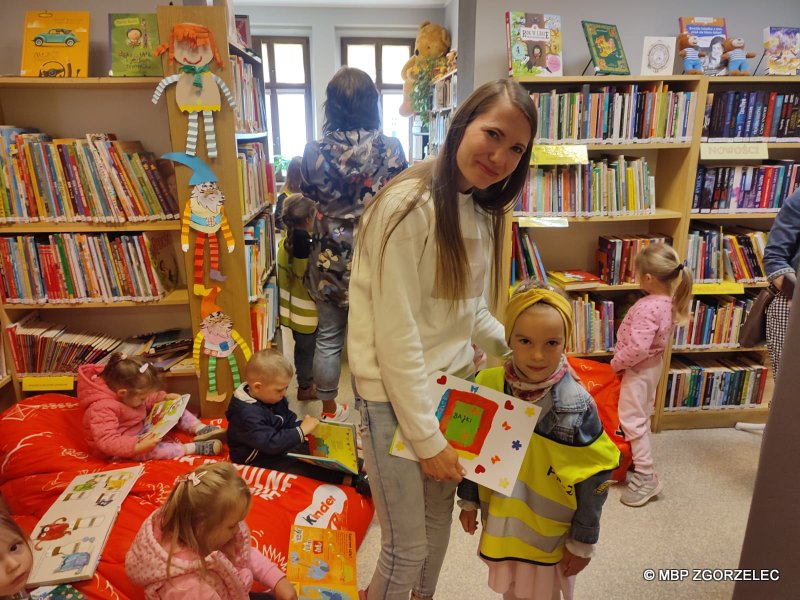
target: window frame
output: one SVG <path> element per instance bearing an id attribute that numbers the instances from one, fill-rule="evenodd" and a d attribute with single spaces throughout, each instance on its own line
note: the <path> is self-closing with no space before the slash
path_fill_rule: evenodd
<path id="1" fill-rule="evenodd" d="M 400 46 L 407 45 L 409 48 L 409 57 L 414 55 L 415 38 L 365 37 L 343 37 L 340 39 L 341 65 L 347 65 L 347 45 L 359 45 L 374 44 L 375 50 L 376 79 L 375 83 L 380 95 L 383 95 L 384 90 L 402 91 L 403 87 L 403 83 L 395 84 L 383 83 L 382 54 L 382 48 L 384 45 L 391 46 Z"/>

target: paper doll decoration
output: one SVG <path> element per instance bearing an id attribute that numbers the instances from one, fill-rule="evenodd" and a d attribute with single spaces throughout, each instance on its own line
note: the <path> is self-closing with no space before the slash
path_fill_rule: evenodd
<path id="1" fill-rule="evenodd" d="M 196 154 L 198 134 L 198 114 L 202 113 L 204 126 L 207 154 L 209 158 L 215 158 L 217 154 L 213 114 L 221 109 L 220 88 L 232 110 L 236 107 L 231 91 L 219 76 L 210 71 L 212 59 L 222 69 L 223 62 L 211 31 L 206 26 L 190 23 L 183 23 L 174 25 L 168 42 L 159 46 L 154 53 L 156 57 L 168 51 L 169 63 L 179 62 L 179 73 L 162 78 L 154 93 L 151 102 L 157 103 L 167 86 L 176 83 L 176 101 L 181 111 L 189 114 L 186 148 L 186 153 L 192 156 Z"/>
<path id="2" fill-rule="evenodd" d="M 195 337 L 193 347 L 193 358 L 197 372 L 201 369 L 200 353 L 208 357 L 208 392 L 205 400 L 213 402 L 223 402 L 226 394 L 219 394 L 217 390 L 216 369 L 216 359 L 221 358 L 227 358 L 232 375 L 234 389 L 242 383 L 234 351 L 237 347 L 241 349 L 245 362 L 249 361 L 252 353 L 248 345 L 238 332 L 234 329 L 232 320 L 214 301 L 220 290 L 219 286 L 214 286 L 207 293 L 201 302 L 201 319 L 200 330 Z"/>
<path id="3" fill-rule="evenodd" d="M 194 229 L 197 233 L 195 239 L 194 284 L 193 290 L 196 295 L 205 296 L 209 291 L 204 285 L 204 271 L 205 245 L 208 240 L 211 266 L 209 278 L 220 283 L 226 279 L 219 269 L 219 249 L 217 232 L 221 230 L 229 253 L 233 252 L 235 244 L 224 210 L 225 197 L 218 185 L 216 175 L 201 159 L 184 153 L 172 152 L 161 157 L 188 166 L 194 171 L 189 183 L 193 186 L 191 194 L 183 209 L 181 231 L 181 247 L 184 252 L 189 252 L 189 228 Z"/>

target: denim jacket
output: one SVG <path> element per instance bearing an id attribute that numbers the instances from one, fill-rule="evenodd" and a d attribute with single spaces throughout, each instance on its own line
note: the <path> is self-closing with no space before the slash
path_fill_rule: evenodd
<path id="1" fill-rule="evenodd" d="M 766 247 L 764 253 L 763 263 L 766 276 L 771 281 L 780 276 L 796 272 L 800 261 L 800 190 L 797 190 L 785 200 L 783 205 L 776 217 L 769 233 Z"/>

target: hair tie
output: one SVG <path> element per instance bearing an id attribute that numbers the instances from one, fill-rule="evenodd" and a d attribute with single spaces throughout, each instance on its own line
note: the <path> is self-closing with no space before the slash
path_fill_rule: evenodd
<path id="1" fill-rule="evenodd" d="M 179 476 L 175 479 L 175 485 L 182 483 L 191 482 L 193 486 L 197 486 L 201 483 L 201 479 L 206 473 L 206 471 L 198 472 L 193 471 L 186 474 Z"/>
<path id="2" fill-rule="evenodd" d="M 682 271 L 685 267 L 686 266 L 684 263 L 680 263 L 675 269 L 676 272 L 678 272 Z"/>
<path id="3" fill-rule="evenodd" d="M 138 369 L 140 374 L 144 374 L 147 370 L 150 365 L 150 363 L 149 362 L 145 362 Z"/>
<path id="4" fill-rule="evenodd" d="M 128 358 L 127 354 L 123 353 L 120 353 L 120 360 L 126 360 Z"/>

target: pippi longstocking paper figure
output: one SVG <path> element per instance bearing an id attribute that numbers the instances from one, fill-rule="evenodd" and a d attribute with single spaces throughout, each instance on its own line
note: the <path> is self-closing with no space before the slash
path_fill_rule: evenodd
<path id="1" fill-rule="evenodd" d="M 220 290 L 219 286 L 215 286 L 209 290 L 201 302 L 201 319 L 200 330 L 195 337 L 193 347 L 193 357 L 196 371 L 200 373 L 201 363 L 201 353 L 208 357 L 208 391 L 206 400 L 212 402 L 221 402 L 225 400 L 225 395 L 217 392 L 216 363 L 218 358 L 227 358 L 233 379 L 233 389 L 238 388 L 241 383 L 240 373 L 234 352 L 238 346 L 241 349 L 245 363 L 250 359 L 252 352 L 248 345 L 238 332 L 234 329 L 232 320 L 214 301 Z"/>
<path id="2" fill-rule="evenodd" d="M 217 154 L 213 114 L 221 109 L 220 88 L 230 107 L 235 110 L 236 105 L 230 90 L 223 80 L 210 70 L 212 59 L 221 69 L 224 64 L 211 31 L 206 26 L 189 23 L 182 23 L 173 26 L 169 41 L 159 46 L 154 53 L 156 57 L 168 51 L 169 63 L 179 62 L 179 73 L 168 76 L 161 80 L 152 97 L 152 103 L 157 103 L 167 86 L 176 82 L 176 101 L 181 111 L 189 114 L 189 121 L 186 146 L 186 153 L 192 156 L 196 154 L 198 134 L 198 113 L 202 113 L 208 158 L 215 158 Z"/>
<path id="3" fill-rule="evenodd" d="M 210 280 L 221 282 L 227 278 L 219 270 L 219 245 L 216 233 L 221 230 L 228 252 L 234 252 L 235 242 L 224 211 L 225 197 L 218 185 L 216 174 L 199 158 L 180 153 L 172 152 L 161 157 L 190 167 L 194 172 L 188 183 L 193 186 L 191 194 L 183 209 L 181 229 L 181 247 L 184 252 L 189 252 L 189 228 L 194 229 L 197 233 L 195 238 L 194 281 L 193 293 L 203 297 L 209 292 L 204 283 L 204 270 L 205 244 L 207 239 L 210 253 Z"/>

